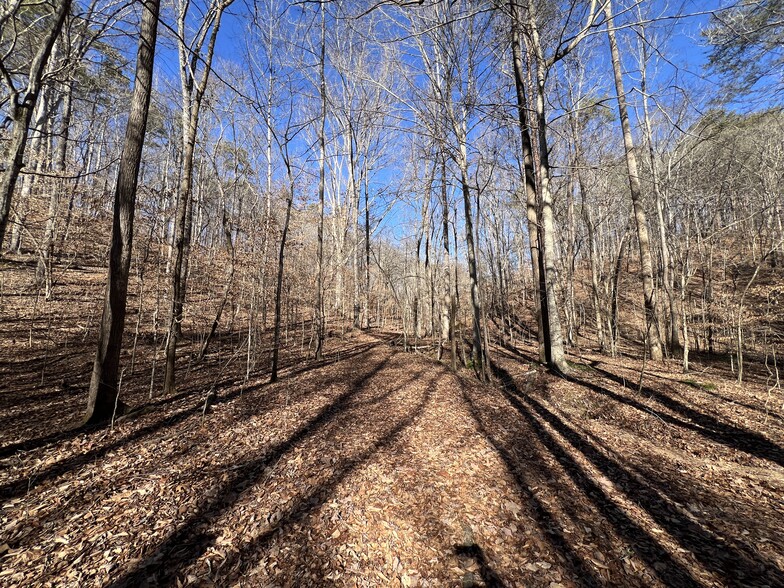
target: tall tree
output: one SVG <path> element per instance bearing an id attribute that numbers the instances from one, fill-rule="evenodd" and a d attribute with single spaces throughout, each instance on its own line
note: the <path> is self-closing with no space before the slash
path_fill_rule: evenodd
<path id="1" fill-rule="evenodd" d="M 515 0 L 510 0 L 509 4 L 512 27 L 512 40 L 511 44 L 519 129 L 521 137 L 524 188 L 527 223 L 534 292 L 536 301 L 534 313 L 536 319 L 540 361 L 545 362 L 553 356 L 552 341 L 550 334 L 550 322 L 542 271 L 543 263 L 538 214 L 538 193 L 530 126 L 528 99 L 526 94 L 524 60 L 521 34 L 520 9 Z"/>
<path id="2" fill-rule="evenodd" d="M 573 10 L 566 11 L 567 18 L 557 46 L 547 55 L 540 34 L 540 18 L 535 0 L 528 0 L 526 6 L 526 17 L 524 23 L 525 38 L 535 65 L 535 83 L 536 95 L 534 105 L 537 138 L 539 210 L 540 285 L 543 309 L 542 314 L 546 312 L 549 328 L 543 323 L 547 335 L 545 348 L 547 364 L 554 370 L 565 374 L 569 369 L 565 356 L 558 301 L 556 295 L 557 276 L 555 228 L 551 182 L 550 148 L 548 140 L 547 99 L 546 83 L 551 68 L 573 51 L 595 25 L 597 14 L 597 0 L 592 0 L 586 9 L 584 22 L 572 37 L 564 34 Z"/>
<path id="3" fill-rule="evenodd" d="M 644 307 L 646 326 L 646 337 L 650 350 L 651 358 L 655 361 L 661 361 L 663 357 L 656 304 L 656 290 L 653 278 L 651 247 L 648 232 L 647 221 L 638 169 L 634 142 L 627 107 L 620 56 L 615 31 L 611 1 L 606 0 L 604 7 L 608 39 L 610 47 L 617 101 L 623 136 L 631 198 L 632 202 L 637 233 L 641 266 L 641 276 L 644 299 Z"/>
<path id="4" fill-rule="evenodd" d="M 274 306 L 274 322 L 271 373 L 270 382 L 276 382 L 278 375 L 280 346 L 283 315 L 282 298 L 285 264 L 285 254 L 297 182 L 297 169 L 295 169 L 295 154 L 292 150 L 300 133 L 307 127 L 309 121 L 299 119 L 295 115 L 303 110 L 297 102 L 303 90 L 296 79 L 296 66 L 290 66 L 284 83 L 279 84 L 281 92 L 288 104 L 286 109 L 281 111 L 277 127 L 272 130 L 286 174 L 285 201 L 285 209 L 278 250 L 276 284 Z"/>
<path id="5" fill-rule="evenodd" d="M 432 102 L 431 111 L 422 114 L 425 123 L 430 126 L 431 135 L 440 144 L 444 157 L 448 157 L 457 169 L 456 174 L 463 202 L 465 239 L 469 280 L 469 291 L 472 311 L 473 339 L 472 355 L 477 374 L 484 379 L 489 376 L 487 352 L 483 343 L 482 314 L 482 298 L 479 286 L 479 262 L 475 234 L 475 220 L 471 176 L 472 161 L 469 156 L 469 145 L 479 126 L 478 106 L 488 70 L 485 64 L 491 61 L 488 47 L 484 42 L 492 21 L 488 15 L 476 15 L 468 4 L 463 2 L 437 2 L 422 16 L 428 18 L 414 26 L 425 30 L 416 31 L 418 47 L 428 80 L 428 97 Z"/>
<path id="6" fill-rule="evenodd" d="M 172 273 L 172 288 L 170 318 L 166 349 L 166 366 L 164 380 L 164 394 L 172 393 L 175 388 L 176 347 L 181 334 L 192 226 L 192 193 L 194 158 L 201 107 L 211 71 L 216 41 L 222 17 L 232 0 L 212 0 L 191 41 L 186 41 L 190 2 L 186 0 L 180 0 L 178 7 L 178 46 L 182 107 L 182 154 L 174 233 L 175 261 Z"/>
<path id="7" fill-rule="evenodd" d="M 123 148 L 120 160 L 115 190 L 111 245 L 106 293 L 98 340 L 98 347 L 93 366 L 86 413 L 84 419 L 84 424 L 104 421 L 110 419 L 117 405 L 119 363 L 127 300 L 128 277 L 130 268 L 137 185 L 142 151 L 147 125 L 151 92 L 160 0 L 144 0 L 143 5 L 134 87 Z"/>
<path id="8" fill-rule="evenodd" d="M 278 251 L 276 286 L 274 304 L 274 310 L 273 345 L 270 382 L 275 382 L 278 378 L 281 326 L 282 320 L 282 307 L 281 303 L 285 264 L 285 251 L 289 228 L 296 184 L 293 172 L 291 159 L 287 149 L 291 138 L 286 136 L 282 145 L 282 155 L 287 174 L 288 186 L 286 193 L 286 205 L 284 219 Z"/>
<path id="9" fill-rule="evenodd" d="M 316 343 L 315 358 L 321 361 L 325 336 L 324 270 L 324 226 L 325 204 L 326 126 L 327 108 L 326 61 L 326 9 L 324 0 L 320 0 L 320 28 L 319 67 L 318 81 L 320 110 L 319 114 L 318 141 L 319 148 L 318 163 L 319 176 L 318 183 L 318 219 L 317 234 L 318 238 L 317 251 L 317 285 L 315 314 L 316 324 Z"/>
<path id="10" fill-rule="evenodd" d="M 661 250 L 661 262 L 660 266 L 661 282 L 666 298 L 666 303 L 664 335 L 662 343 L 666 345 L 670 351 L 676 351 L 681 348 L 678 325 L 678 315 L 673 286 L 674 274 L 673 257 L 670 249 L 668 224 L 665 218 L 665 205 L 655 149 L 653 126 L 649 102 L 648 74 L 647 69 L 649 64 L 652 42 L 645 26 L 641 24 L 637 29 L 639 52 L 638 58 L 640 75 L 640 90 L 642 105 L 642 128 L 647 146 L 649 170 L 650 174 Z"/>

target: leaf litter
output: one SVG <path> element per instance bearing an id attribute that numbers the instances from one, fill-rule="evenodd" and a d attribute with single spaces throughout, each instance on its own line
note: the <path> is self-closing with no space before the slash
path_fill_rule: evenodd
<path id="1" fill-rule="evenodd" d="M 784 586 L 784 473 L 782 420 L 763 412 L 759 386 L 736 387 L 718 378 L 715 391 L 684 384 L 664 366 L 649 370 L 645 390 L 636 387 L 636 363 L 587 357 L 595 366 L 565 381 L 537 371 L 529 361 L 496 350 L 498 379 L 487 386 L 421 355 L 401 352 L 380 335 L 361 334 L 330 342 L 336 352 L 332 360 L 285 372 L 279 383 L 229 381 L 219 388 L 219 402 L 202 418 L 198 392 L 160 404 L 156 410 L 108 429 L 81 432 L 39 445 L 25 443 L 52 431 L 28 429 L 4 441 L 0 474 L 0 586 L 549 586 Z M 716 400 L 716 393 L 738 400 L 733 404 Z"/>

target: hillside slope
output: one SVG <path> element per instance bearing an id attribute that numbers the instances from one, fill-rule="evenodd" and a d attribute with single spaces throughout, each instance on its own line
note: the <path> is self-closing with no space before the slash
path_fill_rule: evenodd
<path id="1" fill-rule="evenodd" d="M 530 348 L 493 349 L 496 377 L 492 384 L 479 384 L 466 369 L 457 375 L 430 357 L 401 350 L 396 333 L 353 333 L 329 338 L 324 361 L 309 360 L 303 337 L 293 326 L 279 382 L 270 385 L 263 363 L 245 381 L 245 367 L 229 334 L 206 361 L 192 365 L 187 345 L 183 350 L 183 384 L 175 396 L 149 398 L 155 342 L 141 337 L 134 372 L 128 368 L 121 395 L 132 406 L 148 405 L 147 411 L 108 428 L 76 431 L 68 428 L 82 410 L 93 349 L 79 327 L 87 321 L 80 301 L 90 297 L 71 289 L 70 296 L 44 303 L 59 319 L 55 328 L 18 299 L 5 298 L 0 417 L 0 585 L 7 586 L 604 586 L 784 586 L 784 398 L 759 371 L 739 388 L 721 365 L 706 361 L 689 378 L 677 372 L 678 364 L 647 365 L 640 384 L 640 361 L 586 354 L 573 358 L 573 376 L 567 381 L 545 373 L 532 361 Z M 99 283 L 74 279 L 90 296 Z M 212 389 L 218 396 L 205 411 L 205 398 Z M 26 325 L 22 333 L 7 325 Z"/>

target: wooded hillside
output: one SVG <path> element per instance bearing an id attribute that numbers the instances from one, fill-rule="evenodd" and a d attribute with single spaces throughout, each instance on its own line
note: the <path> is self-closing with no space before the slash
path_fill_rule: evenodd
<path id="1" fill-rule="evenodd" d="M 780 73 L 784 7 L 781 0 L 722 0 L 671 5 L 657 0 L 361 0 L 166 0 L 6 0 L 0 14 L 0 586 L 784 586 L 784 402 L 779 365 L 784 351 L 784 87 Z"/>

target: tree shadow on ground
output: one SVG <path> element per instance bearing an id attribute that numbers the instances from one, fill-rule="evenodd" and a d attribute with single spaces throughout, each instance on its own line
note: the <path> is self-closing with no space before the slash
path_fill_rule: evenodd
<path id="1" fill-rule="evenodd" d="M 317 487 L 302 486 L 301 498 L 288 503 L 282 516 L 275 523 L 275 529 L 281 529 L 292 521 L 300 519 L 323 501 L 337 484 L 371 456 L 392 443 L 423 409 L 430 396 L 430 391 L 422 395 L 419 404 L 394 422 L 385 417 L 384 410 L 393 404 L 390 397 L 399 390 L 425 376 L 422 370 L 411 372 L 384 390 L 368 386 L 368 381 L 385 368 L 388 361 L 360 361 L 341 364 L 317 378 L 317 390 L 328 390 L 335 386 L 346 389 L 321 410 L 314 409 L 314 416 L 308 419 L 285 439 L 266 447 L 261 446 L 250 454 L 251 459 L 241 458 L 232 465 L 230 458 L 199 474 L 199 478 L 220 482 L 218 491 L 196 503 L 196 513 L 188 518 L 141 563 L 114 583 L 135 586 L 157 577 L 163 583 L 173 583 L 178 570 L 194 562 L 214 538 L 214 528 L 209 525 L 226 512 L 254 486 L 261 487 L 271 467 L 293 450 L 301 451 L 304 444 L 313 442 L 314 438 L 343 433 L 351 438 L 357 435 L 366 419 L 376 424 L 376 434 L 361 451 L 346 455 L 334 465 L 334 474 Z M 243 406 L 253 409 L 247 412 L 234 410 L 231 414 L 240 419 L 258 414 L 273 413 L 283 407 L 270 405 L 271 397 L 281 398 L 281 390 L 276 394 L 264 394 L 262 398 L 249 396 Z M 105 491 L 91 492 L 92 479 L 87 485 L 80 484 L 79 492 L 69 496 L 67 503 L 70 512 L 85 512 Z M 202 442 L 178 444 L 176 453 L 164 452 L 158 458 L 167 469 L 201 450 Z M 37 516 L 36 526 L 48 528 L 57 527 L 66 511 L 55 509 Z M 247 565 L 269 538 L 261 537 L 254 543 L 249 542 L 238 564 Z M 155 422 L 132 435 L 133 440 L 150 435 L 157 429 L 173 423 L 170 418 Z M 91 454 L 88 461 L 96 461 L 110 454 L 110 447 L 102 447 L 99 452 Z M 173 427 L 173 434 L 190 436 L 182 427 Z M 221 398 L 221 403 L 236 398 L 236 391 Z M 376 343 L 363 347 L 363 353 L 378 347 Z M 231 471 L 231 476 L 217 478 L 225 471 Z M 355 357 L 344 353 L 341 360 Z M 230 572 L 231 566 L 222 566 L 225 572 Z M 57 471 L 65 468 L 67 464 L 59 464 Z M 57 472 L 51 469 L 47 475 L 54 476 Z M 127 443 L 130 438 L 123 438 L 118 442 Z"/>
<path id="2" fill-rule="evenodd" d="M 0 446 L 0 460 L 10 457 L 19 452 L 28 452 L 53 444 L 71 440 L 83 434 L 91 434 L 104 430 L 107 424 L 97 426 L 79 427 L 78 422 L 82 407 L 82 400 L 86 401 L 86 391 L 74 386 L 65 391 L 43 392 L 27 391 L 21 396 L 3 394 L 4 405 L 13 406 L 18 400 L 27 403 L 34 403 L 32 413 L 27 411 L 28 418 L 40 425 L 38 429 L 50 431 L 45 434 Z M 132 441 L 154 432 L 164 425 L 178 422 L 202 409 L 205 396 L 210 389 L 218 393 L 217 403 L 228 402 L 244 392 L 252 392 L 265 384 L 254 383 L 247 386 L 244 370 L 230 375 L 223 375 L 210 381 L 192 377 L 187 385 L 181 384 L 183 390 L 172 395 L 148 399 L 145 392 L 140 394 L 129 392 L 135 389 L 145 390 L 143 385 L 135 386 L 126 382 L 126 397 L 132 410 L 159 410 L 191 397 L 197 400 L 194 405 L 159 420 L 159 426 L 152 424 L 124 440 L 119 440 L 110 446 L 107 451 L 120 447 L 125 441 Z M 281 362 L 280 378 L 294 377 L 367 352 L 386 341 L 386 337 L 377 337 L 378 342 L 362 343 L 329 352 L 320 361 L 293 356 Z M 35 484 L 52 477 L 60 475 L 71 468 L 101 457 L 97 448 L 90 453 L 76 458 L 59 468 L 55 463 L 47 472 L 37 475 Z M 22 487 L 29 489 L 27 481 L 18 483 L 12 490 L 13 481 L 0 486 L 0 498 L 16 496 Z M 59 430 L 51 431 L 53 420 L 48 414 L 52 410 L 66 419 Z M 253 372 L 252 379 L 255 383 L 267 376 L 268 368 Z M 94 350 L 86 348 L 79 352 L 68 352 L 67 357 L 86 357 Z M 34 372 L 40 371 L 41 357 L 33 360 Z M 139 373 L 140 382 L 149 381 L 149 371 Z M 233 392 L 221 394 L 223 390 L 238 386 Z M 41 403 L 42 400 L 52 400 L 55 404 Z M 6 425 L 5 434 L 10 430 Z M 180 364 L 180 374 L 184 366 Z"/>
<path id="3" fill-rule="evenodd" d="M 302 490 L 292 499 L 254 536 L 243 536 L 231 549 L 213 580 L 222 584 L 234 584 L 260 558 L 272 539 L 283 533 L 294 523 L 302 520 L 326 501 L 340 483 L 375 454 L 389 447 L 420 415 L 429 401 L 435 377 L 429 379 L 415 405 L 398 418 L 391 417 L 390 406 L 395 392 L 425 376 L 421 371 L 412 372 L 392 389 L 378 393 L 369 382 L 386 367 L 388 360 L 384 360 L 368 369 L 358 369 L 350 386 L 330 403 L 301 425 L 288 438 L 265 449 L 260 457 L 228 466 L 232 473 L 220 485 L 213 498 L 203 498 L 194 512 L 137 565 L 110 583 L 113 588 L 150 583 L 160 585 L 174 584 L 179 574 L 197 561 L 217 540 L 216 522 L 252 491 L 263 487 L 269 466 L 276 463 L 297 448 L 327 441 L 330 446 L 340 447 L 349 441 L 359 445 L 358 450 L 340 456 L 327 475 L 309 490 L 303 482 Z M 318 477 L 318 472 L 300 474 L 303 480 Z M 365 439 L 368 427 L 372 432 L 370 438 Z M 359 436 L 364 427 L 364 437 Z"/>
<path id="4" fill-rule="evenodd" d="M 452 549 L 463 567 L 470 567 L 472 563 L 477 566 L 479 577 L 486 588 L 505 588 L 505 585 L 488 561 L 483 549 L 475 543 L 467 545 L 455 545 Z M 467 572 L 463 577 L 462 581 L 462 585 L 467 588 L 473 587 L 476 583 L 471 572 Z"/>
<path id="5" fill-rule="evenodd" d="M 597 366 L 593 368 L 598 374 L 611 381 L 622 386 L 627 395 L 620 394 L 589 380 L 570 376 L 569 380 L 593 391 L 636 409 L 650 414 L 652 410 L 641 401 L 652 401 L 670 412 L 655 412 L 656 416 L 667 423 L 697 432 L 707 439 L 784 467 L 784 450 L 779 446 L 762 435 L 722 421 L 715 417 L 690 407 L 675 398 L 676 392 L 671 386 L 665 385 L 655 388 L 643 385 L 638 391 L 638 386 L 623 377 Z"/>
<path id="6" fill-rule="evenodd" d="M 82 453 L 75 453 L 66 458 L 49 465 L 46 469 L 29 477 L 13 480 L 0 486 L 0 499 L 6 500 L 23 495 L 30 491 L 37 486 L 61 476 L 84 465 L 98 460 L 115 450 L 119 448 L 153 434 L 168 426 L 172 426 L 185 420 L 199 411 L 199 406 L 182 409 L 158 419 L 149 424 L 139 428 L 126 435 Z M 53 440 L 40 439 L 42 445 L 54 441 L 61 441 L 84 432 L 84 430 L 70 432 L 66 431 L 60 436 L 55 435 Z"/>
<path id="7" fill-rule="evenodd" d="M 75 453 L 48 466 L 43 470 L 32 475 L 8 481 L 0 486 L 0 500 L 6 500 L 24 495 L 35 487 L 94 461 L 100 460 L 108 454 L 124 446 L 154 434 L 164 428 L 172 426 L 202 412 L 205 398 L 199 397 L 198 401 L 187 406 L 159 416 L 150 423 L 131 431 L 127 434 L 82 453 Z M 7 445 L 0 449 L 0 458 L 8 457 L 19 451 L 28 451 L 72 439 L 83 434 L 96 434 L 106 427 L 72 428 L 33 439 Z M 294 361 L 282 368 L 281 378 L 301 375 L 339 361 L 347 361 L 370 351 L 381 343 L 372 342 L 356 345 L 348 349 L 343 349 L 338 360 L 337 352 L 327 356 L 321 361 L 311 361 L 304 364 Z M 209 388 L 200 387 L 145 403 L 148 407 L 160 410 L 171 404 L 193 397 L 200 391 L 206 394 Z M 237 387 L 228 393 L 218 394 L 214 404 L 226 403 L 245 393 L 251 393 L 259 390 L 266 386 L 266 381 L 245 387 Z M 218 392 L 227 387 L 235 386 L 245 379 L 227 377 L 213 385 Z M 267 403 L 263 402 L 260 407 Z"/>
<path id="8" fill-rule="evenodd" d="M 724 378 L 730 381 L 736 380 L 737 374 L 736 356 L 735 351 L 713 352 L 691 349 L 689 355 L 690 371 L 686 375 L 694 373 L 698 367 L 710 368 Z M 743 377 L 744 382 L 764 385 L 768 376 L 765 367 L 765 355 L 746 350 L 744 354 Z"/>
<path id="9" fill-rule="evenodd" d="M 110 460 L 116 451 L 125 450 L 127 456 L 143 450 L 143 442 L 154 441 L 159 446 L 156 465 L 144 473 L 153 476 L 158 469 L 166 471 L 182 459 L 186 460 L 185 467 L 193 467 L 188 462 L 201 441 L 192 441 L 201 438 L 193 429 L 203 429 L 204 419 L 195 418 L 202 411 L 201 404 L 185 408 L 164 416 L 105 445 L 101 445 L 86 453 L 72 455 L 53 464 L 42 472 L 36 474 L 30 479 L 22 478 L 1 488 L 11 498 L 14 492 L 18 495 L 24 494 L 24 488 L 30 490 L 51 481 L 49 488 L 62 482 L 67 486 L 73 486 L 74 478 L 68 479 L 64 475 L 73 472 L 76 476 L 84 466 L 100 466 Z M 280 392 L 266 392 L 267 382 L 244 389 L 251 401 L 244 404 L 252 406 L 251 410 L 234 412 L 238 422 L 260 413 L 273 412 L 280 409 Z M 68 496 L 67 504 L 70 512 L 87 512 L 98 497 L 105 493 L 101 474 L 77 481 L 79 492 Z M 34 527 L 27 525 L 27 531 L 15 539 L 13 544 L 25 544 L 27 535 L 35 535 L 37 528 L 47 528 L 62 522 L 63 511 L 56 508 L 36 511 Z M 236 399 L 243 393 L 241 388 L 217 398 L 216 405 L 224 404 Z M 326 387 L 340 383 L 342 377 L 322 378 L 320 383 Z M 173 448 L 166 442 L 174 436 L 183 436 L 185 443 L 175 443 Z M 14 528 L 6 528 L 10 533 Z"/>
<path id="10" fill-rule="evenodd" d="M 522 495 L 533 501 L 534 513 L 540 527 L 548 530 L 552 545 L 566 558 L 573 579 L 584 586 L 612 583 L 609 577 L 603 580 L 586 566 L 584 558 L 573 545 L 576 535 L 565 536 L 557 530 L 568 521 L 590 520 L 607 528 L 607 536 L 617 536 L 644 565 L 646 572 L 666 585 L 703 586 L 706 582 L 686 559 L 689 553 L 709 572 L 736 585 L 782 585 L 784 574 L 770 562 L 764 559 L 753 546 L 739 541 L 737 537 L 724 537 L 709 529 L 703 521 L 693 520 L 675 506 L 676 501 L 666 488 L 630 469 L 602 450 L 594 442 L 529 394 L 524 393 L 505 369 L 496 366 L 496 372 L 504 387 L 500 392 L 504 402 L 519 418 L 505 420 L 501 427 L 512 427 L 509 434 L 501 436 L 499 424 L 489 419 L 498 417 L 481 408 L 479 400 L 464 390 L 464 396 L 477 423 L 502 456 L 517 480 Z M 536 483 L 536 471 L 558 489 L 560 513 L 546 507 L 530 490 Z M 633 512 L 636 508 L 675 541 L 682 553 L 669 547 L 652 534 L 653 527 Z M 619 548 L 608 539 L 598 549 L 610 555 Z M 616 579 L 623 556 L 619 556 L 614 563 L 605 562 Z M 743 521 L 736 521 L 738 528 L 743 528 Z M 600 516 L 590 515 L 595 510 Z"/>
<path id="11" fill-rule="evenodd" d="M 333 473 L 316 488 L 309 492 L 303 493 L 288 507 L 283 511 L 282 518 L 270 529 L 251 538 L 245 538 L 234 547 L 232 554 L 223 564 L 228 571 L 221 581 L 230 585 L 239 581 L 242 576 L 261 556 L 275 536 L 285 532 L 287 526 L 304 519 L 328 500 L 339 484 L 369 461 L 376 453 L 388 449 L 416 420 L 421 415 L 429 401 L 436 378 L 429 378 L 425 385 L 425 391 L 414 407 L 404 418 L 390 421 L 386 418 L 382 403 L 375 407 L 379 410 L 368 412 L 371 407 L 365 402 L 353 408 L 362 408 L 363 420 L 367 422 L 374 422 L 379 429 L 374 440 L 367 443 L 364 449 L 352 455 L 342 457 L 333 467 Z M 300 569 L 305 568 L 308 562 L 306 558 L 300 558 L 295 566 Z M 404 382 L 399 389 L 416 380 L 424 374 L 415 373 L 409 382 Z M 385 394 L 381 400 L 386 400 L 389 395 Z"/>
<path id="12" fill-rule="evenodd" d="M 507 346 L 506 339 L 510 327 L 514 330 L 522 341 L 528 342 L 537 340 L 537 333 L 529 326 L 530 322 L 514 313 L 510 313 L 509 316 L 511 323 L 504 323 L 501 318 L 495 315 L 489 317 L 498 332 L 504 334 L 502 345 Z"/>
<path id="13" fill-rule="evenodd" d="M 673 378 L 653 373 L 647 373 L 646 377 L 652 377 L 660 381 L 668 382 L 671 384 L 679 384 L 691 387 L 703 394 L 707 395 L 728 405 L 737 405 L 756 413 L 760 416 L 784 422 L 784 417 L 771 410 L 765 406 L 756 405 L 741 401 L 737 398 L 726 396 L 716 391 L 712 385 L 712 382 L 706 381 L 702 383 L 693 378 L 692 374 L 685 374 L 680 378 Z"/>
<path id="14" fill-rule="evenodd" d="M 534 454 L 521 449 L 530 432 L 515 419 L 508 418 L 511 412 L 506 411 L 502 414 L 490 407 L 485 408 L 473 393 L 487 394 L 487 389 L 474 390 L 468 386 L 462 386 L 463 398 L 482 435 L 490 442 L 501 457 L 516 481 L 519 493 L 526 501 L 530 514 L 555 552 L 562 557 L 567 572 L 577 585 L 583 587 L 597 587 L 602 585 L 602 579 L 587 564 L 583 555 L 576 550 L 564 532 L 559 514 L 541 499 L 533 489 L 542 481 L 537 478 L 550 468 L 540 453 Z M 574 520 L 578 520 L 576 511 L 567 503 L 564 507 L 568 515 Z"/>

